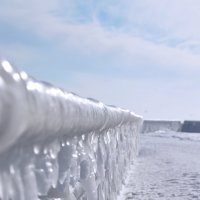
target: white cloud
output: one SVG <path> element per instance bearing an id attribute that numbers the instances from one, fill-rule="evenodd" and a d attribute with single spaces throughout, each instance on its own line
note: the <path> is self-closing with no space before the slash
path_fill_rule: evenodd
<path id="1" fill-rule="evenodd" d="M 174 1 L 164 0 L 132 0 L 102 1 L 98 5 L 90 7 L 91 13 L 90 19 L 82 24 L 81 17 L 74 10 L 76 1 L 68 0 L 64 1 L 44 0 L 31 0 L 27 1 L 15 0 L 2 0 L 0 11 L 0 20 L 22 30 L 30 32 L 44 40 L 54 43 L 57 48 L 63 49 L 66 54 L 72 51 L 78 58 L 92 60 L 96 66 L 100 59 L 104 65 L 102 68 L 111 67 L 117 67 L 122 69 L 131 68 L 142 66 L 141 74 L 148 74 L 154 66 L 161 69 L 168 69 L 178 71 L 182 73 L 195 72 L 199 72 L 200 66 L 199 48 L 200 40 L 200 28 L 198 25 L 200 18 L 199 9 L 200 5 L 199 1 L 179 0 Z M 78 93 L 84 96 L 91 96 L 101 100 L 106 103 L 113 104 L 128 108 L 148 118 L 171 117 L 183 119 L 190 118 L 200 118 L 199 113 L 195 112 L 200 100 L 200 95 L 196 92 L 198 83 L 190 80 L 175 80 L 165 83 L 162 79 L 156 80 L 132 80 L 115 77 L 115 73 L 113 69 L 113 76 L 109 78 L 95 74 L 74 74 L 68 82 L 67 89 Z M 15 44 L 8 46 L 1 46 L 0 51 L 11 55 L 17 59 L 37 62 L 37 54 L 41 57 L 45 55 L 30 46 L 24 46 L 21 44 Z M 118 28 L 105 26 L 98 17 L 98 13 L 102 10 L 106 10 L 113 17 L 121 17 L 124 21 L 123 27 Z M 65 80 L 60 80 L 59 85 L 64 85 Z M 66 13 L 60 13 L 62 5 Z M 175 40 L 179 41 L 175 44 L 169 44 Z M 84 65 L 86 61 L 82 60 L 80 62 Z M 49 61 L 54 58 L 48 57 Z"/>
<path id="2" fill-rule="evenodd" d="M 200 10 L 200 1 L 196 0 L 179 0 L 173 1 L 165 0 L 159 1 L 161 0 L 147 0 L 143 1 L 139 0 L 135 0 L 131 5 L 130 1 L 125 5 L 127 5 L 125 9 L 123 14 L 129 22 L 129 24 L 133 22 L 137 24 L 141 27 L 145 27 L 151 28 L 149 31 L 150 34 L 155 34 L 155 31 L 159 31 L 163 32 L 170 37 L 180 38 L 188 40 L 195 39 L 200 39 L 200 29 L 199 25 L 200 15 L 199 8 Z"/>
<path id="3" fill-rule="evenodd" d="M 171 47 L 164 43 L 159 43 L 147 40 L 142 37 L 144 35 L 136 36 L 128 32 L 116 29 L 108 29 L 96 20 L 86 23 L 78 23 L 72 19 L 60 17 L 58 14 L 61 8 L 59 2 L 52 1 L 41 1 L 37 0 L 25 2 L 17 0 L 15 1 L 6 3 L 1 7 L 0 14 L 1 19 L 7 20 L 11 23 L 23 29 L 31 30 L 32 32 L 46 40 L 50 40 L 57 41 L 57 45 L 65 48 L 66 52 L 71 51 L 75 51 L 78 55 L 80 54 L 92 56 L 98 59 L 99 55 L 108 55 L 110 54 L 114 64 L 123 67 L 127 66 L 131 67 L 145 65 L 149 68 L 154 65 L 158 67 L 163 67 L 181 71 L 188 70 L 200 70 L 200 57 L 192 52 L 184 50 L 186 46 Z M 131 26 L 131 22 L 136 22 L 136 20 L 143 25 L 151 23 L 163 28 L 169 29 L 169 32 L 175 32 L 181 37 L 186 32 L 192 32 L 187 26 L 191 25 L 193 30 L 198 31 L 199 27 L 198 27 L 188 19 L 186 21 L 183 15 L 186 11 L 187 16 L 192 15 L 192 11 L 198 15 L 197 10 L 194 3 L 189 3 L 189 1 L 178 1 L 169 3 L 168 1 L 149 0 L 145 1 L 135 1 L 132 3 L 128 0 L 122 8 L 122 15 L 124 10 L 128 11 L 127 16 L 129 20 L 129 24 L 125 26 Z M 119 12 L 118 7 L 111 4 L 107 4 L 111 6 L 107 8 L 113 14 Z M 118 0 L 119 6 L 123 3 Z M 136 9 L 139 10 L 134 14 L 132 14 Z M 190 19 L 195 20 L 198 16 L 196 18 L 192 17 Z M 71 5 L 72 1 L 67 1 Z M 186 25 L 186 29 L 184 26 L 184 21 Z M 67 9 L 71 8 L 69 5 Z M 200 4 L 195 1 L 198 5 Z"/>

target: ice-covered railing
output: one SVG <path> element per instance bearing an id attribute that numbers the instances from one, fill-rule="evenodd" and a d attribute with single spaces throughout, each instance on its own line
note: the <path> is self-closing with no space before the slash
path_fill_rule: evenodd
<path id="1" fill-rule="evenodd" d="M 37 81 L 23 72 L 16 70 L 8 61 L 1 61 L 0 68 L 0 200 L 25 200 L 48 199 L 83 200 L 114 200 L 119 192 L 128 166 L 133 160 L 137 152 L 138 133 L 142 123 L 142 118 L 129 111 L 115 107 L 107 106 L 100 102 L 92 99 L 85 99 L 71 93 L 68 93 L 47 83 Z"/>

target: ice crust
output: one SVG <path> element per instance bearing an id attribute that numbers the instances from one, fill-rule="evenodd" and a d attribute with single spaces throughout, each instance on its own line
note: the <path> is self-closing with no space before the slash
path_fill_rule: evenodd
<path id="1" fill-rule="evenodd" d="M 47 83 L 37 81 L 23 72 L 17 70 L 9 62 L 2 60 L 0 66 L 0 200 L 25 200 L 48 199 L 83 200 L 115 200 L 121 187 L 127 167 L 133 160 L 137 152 L 138 135 L 142 124 L 142 118 L 129 111 L 115 107 L 107 106 L 100 102 L 95 100 L 82 98 L 74 94 L 66 92 Z"/>

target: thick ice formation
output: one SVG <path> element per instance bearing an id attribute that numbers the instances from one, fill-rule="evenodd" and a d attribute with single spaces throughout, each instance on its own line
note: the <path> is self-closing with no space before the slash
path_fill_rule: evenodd
<path id="1" fill-rule="evenodd" d="M 0 199 L 5 200 L 24 200 L 47 199 L 60 199 L 75 200 L 80 199 L 96 200 L 115 199 L 123 180 L 125 171 L 137 152 L 138 133 L 142 123 L 142 118 L 133 114 L 132 112 L 118 108 L 104 105 L 103 103 L 90 99 L 85 99 L 71 93 L 68 93 L 47 83 L 39 82 L 28 76 L 25 72 L 21 72 L 12 67 L 8 61 L 1 61 L 0 72 Z"/>

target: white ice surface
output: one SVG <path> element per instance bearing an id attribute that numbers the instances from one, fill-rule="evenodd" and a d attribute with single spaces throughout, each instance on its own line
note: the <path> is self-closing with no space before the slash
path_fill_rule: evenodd
<path id="1" fill-rule="evenodd" d="M 7 61 L 0 61 L 0 131 L 0 153 L 14 145 L 21 140 L 35 140 L 40 141 L 48 137 L 55 137 L 65 135 L 72 136 L 85 134 L 97 130 L 101 131 L 128 123 L 140 121 L 142 117 L 136 116 L 133 112 L 116 107 L 108 106 L 97 100 L 82 98 L 77 95 L 67 92 L 48 83 L 40 82 L 33 78 L 28 76 L 25 72 L 20 71 L 15 68 Z"/>
<path id="2" fill-rule="evenodd" d="M 196 133 L 195 134 L 168 132 L 159 132 L 146 134 L 141 136 L 141 143 L 138 157 L 129 173 L 126 183 L 118 199 L 119 200 L 167 200 L 185 200 L 200 199 L 200 134 Z"/>

